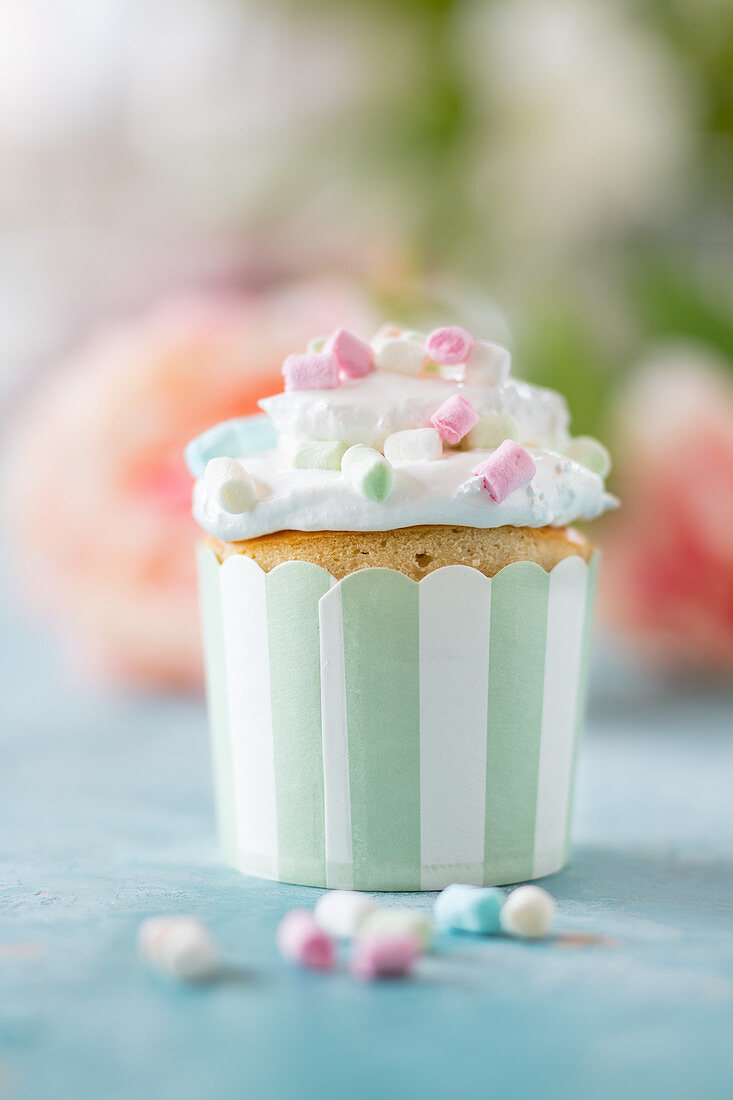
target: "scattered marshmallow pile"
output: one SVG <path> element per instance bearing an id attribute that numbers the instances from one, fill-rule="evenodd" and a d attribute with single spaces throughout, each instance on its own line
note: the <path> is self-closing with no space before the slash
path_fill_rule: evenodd
<path id="1" fill-rule="evenodd" d="M 349 972 L 356 978 L 369 981 L 381 978 L 408 977 L 418 959 L 432 945 L 434 930 L 489 935 L 505 934 L 529 940 L 547 937 L 554 919 L 555 903 L 546 890 L 534 885 L 519 886 L 507 895 L 499 888 L 454 884 L 441 891 L 435 902 L 432 918 L 422 910 L 403 907 L 383 908 L 366 894 L 347 890 L 331 890 L 320 897 L 313 910 L 299 907 L 288 912 L 277 927 L 276 944 L 283 959 L 309 969 L 329 971 L 337 966 L 337 941 L 351 941 Z M 138 953 L 153 969 L 186 983 L 211 981 L 221 974 L 219 955 L 211 934 L 201 921 L 188 915 L 147 918 L 138 928 Z"/>
<path id="2" fill-rule="evenodd" d="M 502 933 L 518 938 L 542 939 L 550 932 L 556 905 L 546 890 L 534 885 L 520 886 L 508 895 L 498 888 L 453 884 L 440 893 L 435 902 L 432 921 L 422 910 L 403 908 L 380 908 L 369 896 L 351 891 L 336 890 L 323 895 L 313 910 L 297 909 L 285 915 L 278 928 L 277 943 L 282 957 L 305 968 L 333 970 L 337 962 L 336 940 L 352 940 L 348 969 L 354 977 L 366 980 L 388 977 L 407 977 L 422 954 L 430 948 L 434 931 L 496 935 Z"/>

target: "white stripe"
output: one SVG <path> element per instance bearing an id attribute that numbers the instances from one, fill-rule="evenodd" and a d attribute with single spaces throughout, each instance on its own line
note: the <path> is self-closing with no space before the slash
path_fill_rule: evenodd
<path id="1" fill-rule="evenodd" d="M 491 582 L 478 571 L 464 566 L 449 566 L 430 574 L 419 583 L 420 715 L 421 889 L 438 889 L 455 880 L 460 865 L 460 881 L 482 884 L 484 855 L 488 688 Z"/>
<path id="2" fill-rule="evenodd" d="M 353 884 L 353 863 L 346 700 L 344 647 L 341 587 L 335 580 L 331 589 L 321 597 L 319 605 L 322 715 L 322 735 L 324 783 L 325 848 L 328 887 L 350 888 Z"/>
<path id="3" fill-rule="evenodd" d="M 241 853 L 252 852 L 257 858 L 258 868 L 252 872 L 277 878 L 278 850 L 275 776 L 270 687 L 268 633 L 266 595 L 266 575 L 255 562 L 241 555 L 232 555 L 221 568 L 222 598 L 230 724 L 232 744 L 238 847 Z M 246 855 L 242 854 L 240 866 L 246 872 Z"/>
<path id="4" fill-rule="evenodd" d="M 571 556 L 559 563 L 550 573 L 543 703 L 533 866 L 533 877 L 545 875 L 557 870 L 563 864 L 568 814 L 580 669 L 582 652 L 588 568 L 580 556 Z"/>

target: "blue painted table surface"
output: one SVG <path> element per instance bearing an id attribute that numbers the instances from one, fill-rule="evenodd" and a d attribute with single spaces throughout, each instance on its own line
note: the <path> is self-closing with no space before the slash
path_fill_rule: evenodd
<path id="1" fill-rule="evenodd" d="M 277 921 L 292 905 L 312 905 L 320 891 L 248 879 L 219 863 L 214 841 L 204 709 L 198 700 L 89 693 L 68 681 L 46 647 L 14 621 L 2 630 L 3 706 L 0 830 L 3 864 L 0 898 L 0 1097 L 16 1100 L 183 1100 L 243 1098 L 376 1097 L 719 1098 L 733 1096 L 733 732 L 731 697 L 719 688 L 674 689 L 633 677 L 628 668 L 611 664 L 594 671 L 590 717 L 579 776 L 574 857 L 569 869 L 545 881 L 559 903 L 558 930 L 601 937 L 596 943 L 575 946 L 442 936 L 411 982 L 360 985 L 341 972 L 328 976 L 296 971 L 279 960 L 273 943 Z M 134 953 L 135 930 L 146 915 L 194 912 L 210 924 L 230 969 L 224 979 L 210 988 L 185 988 L 150 974 Z M 432 895 L 409 895 L 409 903 L 429 909 Z M 384 901 L 405 904 L 405 894 Z"/>

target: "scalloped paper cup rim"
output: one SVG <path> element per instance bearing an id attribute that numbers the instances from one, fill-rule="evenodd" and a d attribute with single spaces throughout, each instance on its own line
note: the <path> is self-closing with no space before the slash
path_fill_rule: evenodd
<path id="1" fill-rule="evenodd" d="M 206 545 L 198 555 L 219 832 L 226 859 L 245 873 L 303 885 L 374 890 L 432 890 L 456 881 L 498 885 L 553 873 L 566 863 L 576 751 L 584 710 L 588 647 L 598 558 L 567 557 L 548 573 L 533 562 L 513 562 L 492 578 L 461 564 L 439 569 L 417 582 L 394 570 L 368 567 L 337 581 L 322 567 L 302 561 L 284 562 L 266 574 L 251 558 L 234 554 L 222 564 Z"/>

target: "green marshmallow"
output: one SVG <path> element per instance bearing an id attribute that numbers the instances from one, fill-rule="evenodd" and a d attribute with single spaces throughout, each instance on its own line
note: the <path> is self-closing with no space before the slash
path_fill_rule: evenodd
<path id="1" fill-rule="evenodd" d="M 518 434 L 518 426 L 514 417 L 509 414 L 498 412 L 483 415 L 465 438 L 465 444 L 468 449 L 495 449 L 506 439 L 517 440 Z"/>
<path id="2" fill-rule="evenodd" d="M 303 441 L 298 443 L 292 456 L 291 465 L 297 469 L 307 469 L 340 470 L 342 459 L 347 448 L 345 444 L 339 441 Z"/>
<path id="3" fill-rule="evenodd" d="M 433 937 L 433 926 L 429 916 L 422 910 L 400 907 L 396 908 L 381 908 L 368 915 L 359 928 L 359 936 L 368 939 L 372 938 L 376 939 L 395 936 L 405 936 L 413 938 L 421 950 L 426 950 L 431 944 Z"/>
<path id="4" fill-rule="evenodd" d="M 308 341 L 307 347 L 306 349 L 307 353 L 320 353 L 323 349 L 328 339 L 328 336 L 317 336 Z"/>
<path id="5" fill-rule="evenodd" d="M 357 444 L 347 449 L 341 461 L 341 469 L 345 478 L 360 495 L 374 502 L 381 503 L 391 494 L 394 484 L 394 472 L 388 461 L 378 451 L 362 444 Z"/>
<path id="6" fill-rule="evenodd" d="M 581 436 L 572 439 L 565 449 L 565 455 L 572 460 L 584 466 L 602 478 L 606 478 L 611 469 L 612 463 L 610 454 L 604 445 L 594 438 L 587 436 Z"/>

